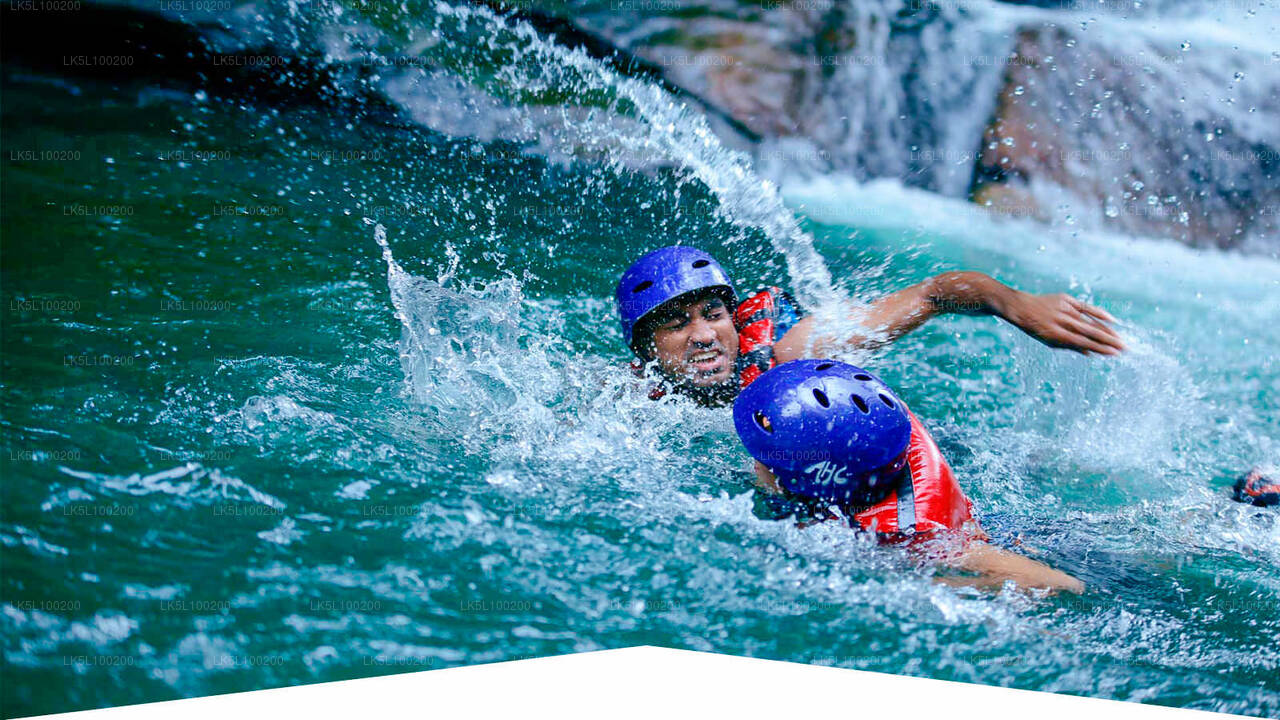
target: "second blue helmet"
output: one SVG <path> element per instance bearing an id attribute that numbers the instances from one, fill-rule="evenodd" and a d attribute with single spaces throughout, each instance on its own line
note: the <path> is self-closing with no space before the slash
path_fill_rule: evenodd
<path id="1" fill-rule="evenodd" d="M 616 290 L 616 302 L 623 334 L 627 345 L 635 349 L 636 339 L 634 335 L 636 327 L 647 315 L 666 303 L 684 294 L 700 289 L 721 289 L 731 304 L 736 302 L 736 294 L 728 275 L 716 260 L 706 252 L 688 246 L 671 246 L 655 250 L 641 257 L 623 273 Z"/>
<path id="2" fill-rule="evenodd" d="M 837 503 L 868 502 L 888 494 L 891 484 L 903 468 L 911 434 L 911 422 L 905 405 L 882 381 L 861 368 L 837 361 L 812 359 L 787 362 L 766 372 L 739 394 L 733 408 L 735 428 L 749 454 L 772 471 L 783 489 L 798 496 Z"/>

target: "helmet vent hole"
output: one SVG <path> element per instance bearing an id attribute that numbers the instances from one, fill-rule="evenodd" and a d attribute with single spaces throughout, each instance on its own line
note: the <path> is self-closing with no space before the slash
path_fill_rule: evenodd
<path id="1" fill-rule="evenodd" d="M 699 269 L 708 266 L 710 263 L 710 261 L 706 259 L 700 259 L 692 262 L 692 267 Z"/>
<path id="2" fill-rule="evenodd" d="M 895 407 L 893 400 L 885 394 L 882 393 L 878 395 L 880 399 L 885 405 L 891 409 Z"/>
<path id="3" fill-rule="evenodd" d="M 653 282 L 646 280 L 636 285 L 633 289 L 633 293 L 638 293 L 648 289 L 653 286 Z"/>
<path id="4" fill-rule="evenodd" d="M 771 423 L 768 418 L 761 412 L 756 412 L 753 416 L 755 423 L 765 432 L 772 434 L 773 430 Z"/>
<path id="5" fill-rule="evenodd" d="M 851 396 L 851 400 L 858 409 L 858 410 L 864 414 L 869 414 L 869 409 L 868 405 L 864 399 L 855 394 Z"/>
<path id="6" fill-rule="evenodd" d="M 815 370 L 820 371 L 824 371 L 829 369 L 833 367 L 833 363 L 826 362 L 818 365 L 815 368 Z"/>
<path id="7" fill-rule="evenodd" d="M 869 375 L 865 373 L 859 373 L 854 375 L 854 379 L 865 382 L 867 381 L 871 381 L 873 378 Z"/>
<path id="8" fill-rule="evenodd" d="M 822 390 L 815 388 L 813 394 L 818 403 L 823 407 L 826 408 L 830 407 L 830 401 L 826 394 Z"/>

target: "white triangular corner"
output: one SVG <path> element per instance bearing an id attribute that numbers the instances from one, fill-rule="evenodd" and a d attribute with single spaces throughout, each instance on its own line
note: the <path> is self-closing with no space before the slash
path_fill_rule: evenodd
<path id="1" fill-rule="evenodd" d="M 1230 716 L 1146 705 L 681 650 L 644 646 L 638 647 L 396 675 L 47 716 L 64 720 L 219 720 L 257 718 L 348 719 L 369 720 L 557 717 L 604 719 L 642 717 L 648 720 L 691 717 L 709 720 L 734 717 L 825 720 L 829 718 L 950 719 L 963 718 L 1038 720 L 1049 718 L 1188 720 Z"/>

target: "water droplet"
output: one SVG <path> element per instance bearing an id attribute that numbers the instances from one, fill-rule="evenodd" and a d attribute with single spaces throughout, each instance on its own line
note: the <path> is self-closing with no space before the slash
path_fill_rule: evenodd
<path id="1" fill-rule="evenodd" d="M 1025 91 L 1023 86 L 1020 85 L 1015 87 L 1014 91 L 1014 95 L 1019 95 L 1017 96 L 1023 95 Z"/>
<path id="2" fill-rule="evenodd" d="M 203 90 L 197 90 L 194 94 L 194 99 L 199 102 L 203 102 L 207 100 L 207 93 Z"/>
<path id="3" fill-rule="evenodd" d="M 1113 205 L 1108 204 L 1105 209 L 1105 215 L 1109 218 L 1115 218 L 1119 216 L 1119 210 Z"/>
<path id="4" fill-rule="evenodd" d="M 1011 137 L 1007 137 L 1002 140 L 1002 144 L 1009 147 L 1015 147 L 1015 140 Z"/>
<path id="5" fill-rule="evenodd" d="M 1183 52 L 1187 51 L 1191 48 L 1191 44 L 1188 42 L 1184 41 L 1181 45 L 1180 47 Z"/>
<path id="6" fill-rule="evenodd" d="M 1237 81 L 1243 80 L 1246 75 L 1242 72 L 1238 71 L 1234 73 L 1234 79 Z"/>

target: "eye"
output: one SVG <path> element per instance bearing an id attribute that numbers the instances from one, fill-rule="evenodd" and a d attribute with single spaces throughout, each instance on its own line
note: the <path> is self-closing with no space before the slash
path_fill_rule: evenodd
<path id="1" fill-rule="evenodd" d="M 679 329 L 685 325 L 687 321 L 687 318 L 674 318 L 662 324 L 660 327 L 667 330 L 675 330 Z"/>
<path id="2" fill-rule="evenodd" d="M 772 434 L 773 430 L 771 423 L 768 418 L 761 412 L 757 412 L 753 414 L 753 419 L 757 425 L 761 429 L 766 432 Z"/>

